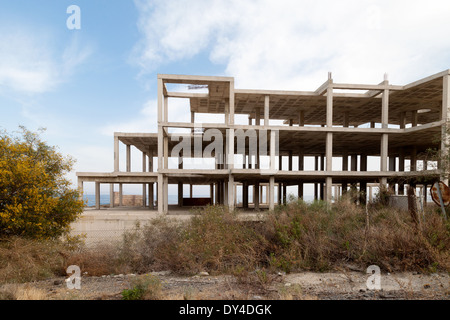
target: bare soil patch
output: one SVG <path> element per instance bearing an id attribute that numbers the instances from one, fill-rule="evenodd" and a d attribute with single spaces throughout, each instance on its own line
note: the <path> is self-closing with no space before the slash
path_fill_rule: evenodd
<path id="1" fill-rule="evenodd" d="M 161 299 L 168 300 L 297 300 L 380 300 L 386 299 L 399 300 L 410 299 L 449 300 L 450 294 L 450 279 L 447 273 L 422 274 L 415 272 L 388 274 L 382 274 L 380 291 L 368 290 L 366 284 L 369 275 L 359 271 L 342 271 L 323 273 L 306 272 L 291 274 L 272 274 L 264 284 L 247 281 L 228 275 L 212 276 L 208 275 L 180 276 L 165 272 L 152 273 L 161 280 L 162 286 Z M 59 300 L 122 300 L 122 290 L 131 289 L 131 284 L 136 275 L 110 275 L 98 277 L 83 275 L 80 290 L 73 289 L 69 290 L 63 277 L 19 285 L 22 291 L 34 292 L 34 296 L 40 299 Z M 3 285 L 0 290 L 7 291 L 9 285 Z M 33 295 L 24 296 L 33 299 Z"/>

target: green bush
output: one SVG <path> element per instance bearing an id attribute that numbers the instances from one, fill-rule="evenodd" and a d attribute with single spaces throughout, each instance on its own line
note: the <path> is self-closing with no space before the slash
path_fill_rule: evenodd
<path id="1" fill-rule="evenodd" d="M 150 275 L 138 276 L 132 283 L 132 288 L 128 289 L 122 291 L 122 300 L 159 300 L 161 297 L 161 292 L 162 286 L 160 280 L 156 276 Z"/>

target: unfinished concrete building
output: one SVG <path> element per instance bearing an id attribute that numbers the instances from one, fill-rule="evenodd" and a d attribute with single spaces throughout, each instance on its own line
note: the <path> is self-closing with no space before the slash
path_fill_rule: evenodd
<path id="1" fill-rule="evenodd" d="M 78 173 L 79 187 L 83 189 L 83 182 L 96 182 L 96 205 L 99 209 L 100 183 L 111 184 L 111 197 L 118 185 L 119 206 L 122 204 L 122 185 L 127 184 L 142 184 L 142 205 L 163 214 L 170 211 L 168 199 L 169 185 L 178 185 L 178 208 L 209 204 L 221 204 L 233 209 L 237 206 L 246 209 L 274 209 L 275 204 L 286 202 L 287 188 L 295 188 L 294 196 L 303 197 L 306 185 L 313 190 L 314 198 L 332 202 L 353 187 L 365 195 L 369 187 L 383 185 L 400 195 L 405 194 L 405 184 L 422 187 L 425 193 L 432 180 L 440 178 L 440 172 L 427 157 L 427 149 L 432 148 L 446 150 L 441 145 L 446 132 L 445 126 L 450 116 L 450 71 L 447 70 L 406 85 L 391 85 L 386 77 L 380 84 L 354 84 L 334 83 L 331 75 L 316 91 L 290 91 L 239 89 L 234 87 L 234 77 L 171 75 L 158 75 L 158 133 L 114 133 L 114 173 Z M 185 112 L 191 114 L 191 121 L 175 122 L 169 120 L 172 99 L 184 99 L 188 101 Z M 187 195 L 183 195 L 183 185 L 209 185 L 209 197 L 193 200 L 192 191 Z M 195 169 L 185 167 L 183 159 L 191 157 L 210 158 L 213 165 Z M 131 172 L 130 150 L 131 146 L 142 152 L 142 172 Z M 208 114 L 223 115 L 220 123 L 196 123 L 196 114 Z M 126 145 L 126 172 L 119 171 L 119 143 Z M 245 123 L 235 121 L 237 116 L 248 118 Z M 242 200 L 237 202 L 237 189 Z M 359 200 L 364 203 L 368 197 L 364 196 Z M 372 164 L 368 167 L 368 158 Z"/>

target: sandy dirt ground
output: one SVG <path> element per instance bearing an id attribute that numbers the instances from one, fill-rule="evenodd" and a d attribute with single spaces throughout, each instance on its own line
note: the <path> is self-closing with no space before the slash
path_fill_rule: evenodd
<path id="1" fill-rule="evenodd" d="M 214 276 L 203 273 L 193 276 L 180 276 L 165 272 L 152 273 L 161 281 L 162 288 L 159 298 L 165 300 L 382 300 L 386 299 L 399 300 L 409 299 L 450 300 L 450 281 L 449 274 L 445 273 L 422 274 L 415 272 L 390 274 L 385 272 L 381 274 L 380 282 L 381 290 L 368 290 L 367 281 L 371 275 L 363 272 L 353 271 L 339 271 L 341 272 L 317 273 L 307 272 L 291 274 L 267 274 L 263 281 L 250 281 L 251 277 L 244 279 L 224 275 Z M 38 292 L 40 299 L 59 300 L 122 300 L 122 291 L 131 288 L 133 282 L 138 276 L 130 274 L 128 275 L 112 275 L 96 277 L 85 275 L 81 277 L 81 289 L 68 289 L 65 277 L 56 278 L 20 285 L 21 289 Z"/>

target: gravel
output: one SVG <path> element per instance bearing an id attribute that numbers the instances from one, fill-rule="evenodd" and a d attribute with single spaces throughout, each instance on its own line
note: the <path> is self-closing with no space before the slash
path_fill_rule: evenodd
<path id="1" fill-rule="evenodd" d="M 321 273 L 305 272 L 293 274 L 276 273 L 268 282 L 263 284 L 240 280 L 228 275 L 212 276 L 205 272 L 192 276 L 181 276 L 165 271 L 152 274 L 160 279 L 162 286 L 161 300 L 180 300 L 184 299 L 205 300 L 212 299 L 237 300 L 241 299 L 252 300 L 279 299 L 285 300 L 298 299 L 341 300 L 383 300 L 416 299 L 449 300 L 450 294 L 450 282 L 449 275 L 445 273 L 427 274 L 413 273 L 381 274 L 381 290 L 368 290 L 366 283 L 367 279 L 370 275 L 356 271 Z M 67 289 L 66 278 L 54 278 L 42 281 L 24 284 L 27 288 L 32 287 L 45 292 L 48 299 L 53 300 L 73 299 L 78 300 L 122 300 L 122 291 L 132 287 L 132 281 L 139 275 L 129 274 L 91 276 L 84 274 L 81 279 L 81 289 Z"/>

